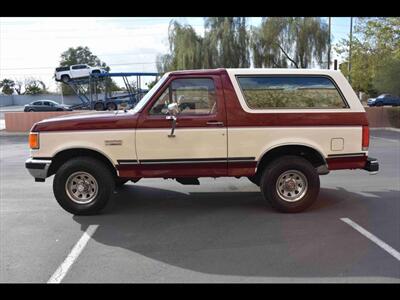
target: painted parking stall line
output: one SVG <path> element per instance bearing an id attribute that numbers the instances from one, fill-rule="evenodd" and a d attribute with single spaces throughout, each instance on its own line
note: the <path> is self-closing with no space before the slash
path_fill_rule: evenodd
<path id="1" fill-rule="evenodd" d="M 61 264 L 48 281 L 47 283 L 60 283 L 67 273 L 70 268 L 74 262 L 78 257 L 90 239 L 97 229 L 99 225 L 90 225 L 79 240 L 75 245 L 69 254 L 65 259 L 63 263 Z"/>
<path id="2" fill-rule="evenodd" d="M 400 261 L 400 253 L 396 250 L 374 235 L 366 230 L 362 227 L 350 219 L 348 218 L 343 218 L 339 219 L 341 220 L 352 227 L 360 233 L 366 237 L 384 250 L 394 257 L 399 261 Z"/>

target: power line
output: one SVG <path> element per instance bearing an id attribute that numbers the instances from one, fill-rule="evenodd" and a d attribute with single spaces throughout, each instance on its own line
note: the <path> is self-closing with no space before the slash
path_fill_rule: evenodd
<path id="1" fill-rule="evenodd" d="M 0 68 L 0 70 L 21 70 L 38 69 L 53 69 L 56 67 L 27 67 L 25 68 Z M 156 64 L 156 62 L 142 62 L 138 63 L 129 63 L 111 64 L 106 66 L 116 66 L 133 65 L 137 65 L 152 64 Z"/>

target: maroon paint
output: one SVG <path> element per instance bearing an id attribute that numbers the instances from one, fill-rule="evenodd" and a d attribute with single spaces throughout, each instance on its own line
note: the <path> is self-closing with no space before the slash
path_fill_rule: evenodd
<path id="1" fill-rule="evenodd" d="M 366 166 L 367 156 L 357 156 L 355 157 L 348 157 L 328 158 L 326 160 L 328 165 L 328 169 L 330 170 L 351 169 L 362 169 Z"/>
<path id="2" fill-rule="evenodd" d="M 95 113 L 83 114 L 69 115 L 45 120 L 35 124 L 32 129 L 33 132 L 44 131 L 63 131 L 86 130 L 96 130 L 119 129 L 134 129 L 136 126 L 138 115 L 129 113 L 119 112 L 116 116 L 114 112 L 97 112 Z"/>
<path id="3" fill-rule="evenodd" d="M 228 162 L 228 175 L 231 176 L 251 176 L 255 174 L 256 167 L 257 165 L 257 161 L 253 161 L 255 162 Z"/>
<path id="4" fill-rule="evenodd" d="M 227 162 L 216 162 L 214 163 L 180 163 L 146 164 L 118 165 L 116 166 L 119 171 L 120 177 L 128 177 L 132 178 L 149 177 L 153 178 L 158 177 L 174 177 L 212 177 L 227 176 Z"/>

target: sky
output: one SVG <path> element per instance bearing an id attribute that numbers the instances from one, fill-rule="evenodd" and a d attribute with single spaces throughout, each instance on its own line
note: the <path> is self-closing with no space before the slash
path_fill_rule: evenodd
<path id="1" fill-rule="evenodd" d="M 111 68 L 112 72 L 156 72 L 156 58 L 158 54 L 164 54 L 168 52 L 168 23 L 173 19 L 183 23 L 192 25 L 198 34 L 204 35 L 203 18 L 199 17 L 182 17 L 178 18 L 160 17 L 60 17 L 53 18 L 47 17 L 14 17 L 10 18 L 2 17 L 0 21 L 0 80 L 7 78 L 23 80 L 32 77 L 42 80 L 51 91 L 56 91 L 56 84 L 53 78 L 54 70 L 59 64 L 61 53 L 70 47 L 86 46 Z M 331 22 L 332 40 L 332 45 L 349 34 L 350 18 L 344 17 L 333 17 Z M 260 25 L 261 17 L 251 17 L 248 25 Z M 332 48 L 332 59 L 337 58 Z M 155 78 L 149 78 L 142 83 Z"/>

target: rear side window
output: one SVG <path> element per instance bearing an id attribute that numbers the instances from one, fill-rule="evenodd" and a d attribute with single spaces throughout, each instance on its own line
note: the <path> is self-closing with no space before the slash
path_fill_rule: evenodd
<path id="1" fill-rule="evenodd" d="M 85 65 L 75 65 L 77 66 L 74 66 L 71 68 L 75 70 L 76 69 L 85 69 L 88 67 Z"/>
<path id="2" fill-rule="evenodd" d="M 241 88 L 245 100 L 248 106 L 252 109 L 291 108 L 318 108 L 335 109 L 346 108 L 347 106 L 341 95 L 331 79 L 321 76 L 237 76 L 238 82 Z"/>

